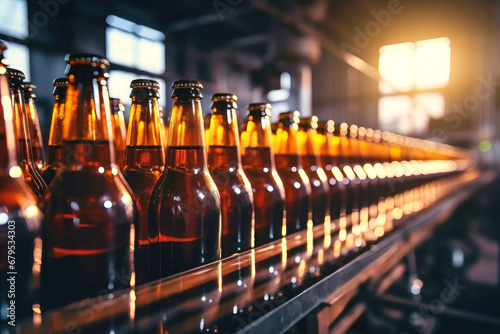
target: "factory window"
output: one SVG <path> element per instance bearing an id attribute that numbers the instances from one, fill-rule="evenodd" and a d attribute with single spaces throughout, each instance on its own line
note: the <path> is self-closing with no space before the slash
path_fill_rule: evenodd
<path id="1" fill-rule="evenodd" d="M 450 41 L 447 37 L 434 39 L 420 41 L 413 43 L 404 43 L 384 46 L 380 49 L 379 70 L 382 80 L 379 84 L 379 91 L 382 96 L 379 100 L 379 124 L 382 129 L 408 134 L 426 133 L 430 118 L 442 118 L 445 113 L 445 96 L 438 90 L 445 87 L 449 84 L 450 70 Z"/>
<path id="2" fill-rule="evenodd" d="M 156 74 L 161 74 L 165 72 L 165 46 L 164 42 L 165 36 L 162 32 L 145 26 L 139 25 L 133 22 L 110 14 L 106 19 L 108 26 L 106 30 L 106 54 L 110 62 Z"/>
<path id="3" fill-rule="evenodd" d="M 287 72 L 282 72 L 280 76 L 280 89 L 272 90 L 268 92 L 267 97 L 272 104 L 271 122 L 277 122 L 279 118 L 279 113 L 289 111 L 290 105 L 288 100 L 290 96 L 291 80 L 291 75 Z"/>
<path id="4" fill-rule="evenodd" d="M 30 78 L 29 49 L 27 46 L 22 44 L 29 37 L 28 23 L 27 0 L 6 0 L 0 2 L 0 34 L 3 34 L 2 38 L 7 40 L 9 49 L 5 53 L 6 58 L 9 60 L 11 68 L 15 68 L 23 71 L 28 79 Z"/>
<path id="5" fill-rule="evenodd" d="M 113 15 L 109 15 L 106 19 L 108 26 L 106 29 L 106 56 L 111 63 L 123 66 L 120 70 L 110 70 L 109 86 L 110 96 L 115 98 L 119 98 L 127 107 L 130 106 L 130 82 L 136 78 L 152 79 L 158 81 L 160 85 L 160 105 L 166 106 L 166 82 L 160 77 L 165 71 L 165 46 L 164 42 L 165 36 L 162 32 Z M 150 76 L 137 72 L 140 70 L 151 74 Z"/>

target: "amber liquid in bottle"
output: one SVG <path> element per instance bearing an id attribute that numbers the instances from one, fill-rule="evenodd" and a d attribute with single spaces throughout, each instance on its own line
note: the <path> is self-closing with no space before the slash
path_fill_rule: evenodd
<path id="1" fill-rule="evenodd" d="M 302 163 L 305 172 L 310 179 L 311 189 L 312 214 L 313 224 L 318 225 L 323 223 L 327 214 L 330 215 L 329 191 L 328 186 L 328 178 L 321 164 L 316 130 L 317 124 L 316 116 L 312 118 L 301 119 L 299 126 L 299 144 L 301 145 Z"/>
<path id="2" fill-rule="evenodd" d="M 109 293 L 130 286 L 133 255 L 130 252 L 130 241 L 134 219 L 134 208 L 130 191 L 114 161 L 112 146 L 112 131 L 107 125 L 111 115 L 105 77 L 106 69 L 109 64 L 106 60 L 93 55 L 81 54 L 66 55 L 66 60 L 69 64 L 67 71 L 69 79 L 68 92 L 65 109 L 62 155 L 65 165 L 50 185 L 41 203 L 41 207 L 45 217 L 43 231 L 44 242 L 42 268 L 42 310 L 47 310 L 86 298 L 96 297 L 104 293 Z"/>
<path id="3" fill-rule="evenodd" d="M 135 257 L 136 286 L 160 278 L 159 268 L 160 262 L 158 250 L 151 251 L 151 244 L 158 246 L 158 231 L 150 231 L 148 220 L 148 207 L 150 198 L 155 185 L 163 172 L 165 159 L 162 141 L 161 125 L 159 115 L 158 94 L 159 84 L 153 80 L 137 79 L 131 82 L 132 91 L 131 95 L 132 99 L 129 127 L 127 136 L 126 161 L 123 174 L 133 193 L 138 213 L 138 220 L 136 228 Z"/>
<path id="4" fill-rule="evenodd" d="M 174 91 L 172 95 L 174 99 L 170 124 L 169 138 L 166 156 L 166 168 L 157 183 L 153 191 L 150 202 L 148 215 L 151 228 L 155 227 L 159 232 L 158 237 L 161 263 L 160 272 L 163 278 L 220 259 L 220 240 L 221 232 L 220 199 L 219 193 L 207 167 L 202 114 L 200 100 L 202 96 L 200 91 L 201 85 L 197 81 L 179 80 L 173 83 Z"/>
<path id="5" fill-rule="evenodd" d="M 116 162 L 120 167 L 124 167 L 125 161 L 126 141 L 127 131 L 123 112 L 126 111 L 122 101 L 116 98 L 111 98 L 112 121 L 115 155 Z"/>
<path id="6" fill-rule="evenodd" d="M 66 91 L 67 93 L 68 79 L 66 78 L 56 78 L 53 83 L 54 87 L 53 96 L 54 94 L 55 99 L 52 116 L 51 125 L 49 136 L 47 156 L 47 164 L 42 173 L 42 177 L 48 186 L 64 163 L 62 155 L 62 139 L 63 125 Z"/>
<path id="7" fill-rule="evenodd" d="M 311 207 L 310 197 L 311 195 L 311 186 L 308 178 L 302 167 L 302 160 L 300 154 L 298 138 L 298 112 L 287 112 L 281 114 L 273 144 L 275 156 L 276 169 L 283 183 L 285 191 L 286 209 L 287 235 L 307 228 L 307 224 L 310 217 Z"/>
<path id="8" fill-rule="evenodd" d="M 242 160 L 244 170 L 252 186 L 254 198 L 255 222 L 255 245 L 259 246 L 280 238 L 286 234 L 284 230 L 286 226 L 285 197 L 285 193 L 282 182 L 275 168 L 275 163 L 271 145 L 271 132 L 269 118 L 270 113 L 268 104 L 251 104 L 249 107 L 249 113 L 246 130 L 242 137 L 242 149 L 244 149 Z M 265 127 L 261 126 L 265 123 Z"/>
<path id="9" fill-rule="evenodd" d="M 10 328 L 9 321 L 16 320 L 16 324 L 23 319 L 33 315 L 32 306 L 35 301 L 38 287 L 39 264 L 40 258 L 36 256 L 40 251 L 41 244 L 40 233 L 42 216 L 36 205 L 38 199 L 29 188 L 18 165 L 16 153 L 16 138 L 12 116 L 12 108 L 9 104 L 0 104 L 0 256 L 0 328 Z M 6 45 L 0 40 L 0 94 L 2 101 L 10 99 L 9 85 L 2 59 Z M 13 300 L 15 303 L 14 310 L 7 310 Z M 15 291 L 15 296 L 9 294 L 12 285 Z M 13 318 L 8 316 L 14 311 Z M 7 274 L 13 272 L 17 274 Z"/>
<path id="10" fill-rule="evenodd" d="M 320 155 L 320 164 L 327 176 L 329 199 L 330 215 L 331 219 L 339 219 L 345 207 L 343 203 L 345 199 L 345 186 L 342 182 L 343 178 L 343 174 L 338 169 L 338 161 L 339 147 L 338 137 L 333 137 L 334 126 L 334 122 L 330 120 L 325 123 L 318 123 L 317 137 L 321 138 Z"/>
<path id="11" fill-rule="evenodd" d="M 209 147 L 208 156 L 208 167 L 221 196 L 221 212 L 222 220 L 221 245 L 222 257 L 226 257 L 238 252 L 246 251 L 254 245 L 254 223 L 253 192 L 249 181 L 243 170 L 241 162 L 236 114 L 236 96 L 231 94 L 217 94 L 212 97 L 213 102 L 210 129 L 210 136 L 206 138 Z"/>

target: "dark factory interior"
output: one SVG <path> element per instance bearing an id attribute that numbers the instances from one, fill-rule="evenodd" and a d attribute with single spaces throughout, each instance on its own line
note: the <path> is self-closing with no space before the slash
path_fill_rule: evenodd
<path id="1" fill-rule="evenodd" d="M 0 38 L 7 46 L 0 58 L 1 98 L 0 158 L 0 333 L 289 333 L 400 333 L 500 333 L 500 118 L 500 1 L 491 0 L 182 0 L 0 0 Z M 11 178 L 37 182 L 28 167 L 16 175 L 11 150 L 22 156 L 31 145 L 9 141 L 9 125 L 16 110 L 15 68 L 25 74 L 25 115 L 28 109 L 27 81 L 33 83 L 43 152 L 49 152 L 59 130 L 62 148 L 70 145 L 73 133 L 90 120 L 82 117 L 84 66 L 92 87 L 92 122 L 103 120 L 109 162 L 89 162 L 94 153 L 73 145 L 80 165 L 71 161 L 56 168 L 59 176 L 47 182 L 44 174 L 51 161 L 32 164 L 45 188 L 32 192 L 26 185 L 30 200 L 20 200 L 18 217 L 13 219 Z M 247 174 L 252 201 L 249 205 L 249 245 L 233 252 L 224 252 L 226 230 L 239 222 L 224 220 L 227 204 L 220 184 L 226 177 L 212 170 L 218 139 L 224 138 L 217 114 L 221 99 L 227 103 L 229 122 L 224 129 L 233 129 L 236 167 Z M 176 252 L 175 225 L 182 221 L 164 217 L 181 212 L 184 226 L 209 224 L 209 216 L 187 203 L 165 205 L 168 196 L 199 187 L 204 181 L 179 183 L 201 173 L 209 177 L 219 204 L 218 255 L 212 261 L 203 258 L 211 243 L 202 244 L 197 265 L 188 264 L 193 249 Z M 249 154 L 262 145 L 270 151 L 269 165 L 256 166 L 259 171 L 276 168 L 285 197 L 277 232 L 262 243 L 257 230 L 264 221 L 257 210 L 272 200 L 260 194 Z M 161 163 L 144 205 L 130 177 L 131 143 L 152 136 L 161 122 Z M 130 244 L 131 273 L 117 277 L 114 240 L 121 213 L 106 223 L 97 211 L 78 215 L 98 201 L 109 211 L 124 206 Z M 76 261 L 59 262 L 57 239 L 66 237 L 65 245 L 93 244 L 108 232 L 106 266 L 97 260 L 80 272 Z M 289 204 L 288 199 L 302 184 L 286 180 L 287 174 L 303 167 L 310 198 L 303 227 L 291 228 L 292 210 L 299 211 L 299 202 Z M 120 165 L 113 118 L 113 104 L 99 100 L 103 91 L 122 105 L 123 152 L 127 144 L 127 158 Z M 55 130 L 55 78 L 68 77 L 65 115 L 60 128 Z M 140 102 L 138 88 L 149 89 L 154 126 L 135 123 Z M 139 277 L 138 252 L 143 225 L 148 229 L 148 280 Z M 315 217 L 317 182 L 326 190 L 322 218 Z M 196 146 L 209 156 L 190 160 L 174 150 Z M 168 182 L 168 173 L 201 161 L 204 166 Z M 104 286 L 82 286 L 97 274 L 86 269 L 110 273 Z M 91 232 L 77 231 L 85 219 L 105 224 Z M 24 226 L 31 230 L 36 219 L 39 230 L 24 247 Z M 90 167 L 93 174 L 69 186 L 64 183 Z M 12 313 L 12 281 L 9 277 L 17 278 L 17 309 Z M 295 165 L 283 163 L 280 156 L 289 154 L 304 160 Z M 108 175 L 113 181 L 101 186 L 94 175 Z M 16 267 L 10 268 L 11 244 L 16 246 Z M 203 207 L 210 204 L 211 196 L 197 192 Z M 30 264 L 24 273 L 22 254 L 29 253 Z M 90 188 L 104 190 L 79 201 Z M 69 225 L 54 233 L 59 218 Z M 68 296 L 51 304 L 51 294 Z M 162 272 L 167 261 L 172 268 L 185 268 Z M 143 160 L 136 166 L 153 171 Z M 197 126 L 189 126 L 188 117 L 195 117 Z M 192 104 L 182 104 L 188 91 Z M 154 260 L 158 261 L 159 273 L 154 275 Z M 310 151 L 315 162 L 308 168 Z M 3 85 L 9 76 L 10 89 Z"/>

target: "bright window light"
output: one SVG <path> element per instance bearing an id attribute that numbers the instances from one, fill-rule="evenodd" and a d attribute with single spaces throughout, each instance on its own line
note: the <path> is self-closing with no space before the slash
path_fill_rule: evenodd
<path id="1" fill-rule="evenodd" d="M 26 81 L 30 81 L 30 57 L 29 48 L 25 45 L 17 43 L 12 42 L 8 42 L 8 48 L 5 52 L 5 56 L 9 61 L 9 67 L 23 71 L 26 77 Z"/>
<path id="2" fill-rule="evenodd" d="M 449 84 L 450 72 L 450 39 L 446 37 L 420 41 L 413 43 L 403 43 L 383 46 L 380 50 L 379 69 L 381 80 L 379 84 L 379 91 L 382 95 L 386 94 L 401 93 L 411 91 L 411 95 L 386 96 L 379 99 L 379 113 L 378 117 L 380 126 L 383 130 L 395 131 L 405 134 L 417 134 L 426 132 L 431 118 L 440 118 L 444 116 L 446 107 L 446 100 L 442 93 L 425 92 L 416 94 L 419 90 L 427 90 L 445 87 Z"/>
<path id="3" fill-rule="evenodd" d="M 143 38 L 139 38 L 137 42 L 138 50 L 136 61 L 136 67 L 143 70 L 153 73 L 163 73 L 165 70 L 165 63 L 164 59 L 165 51 L 165 47 L 163 43 L 153 41 Z"/>
<path id="4" fill-rule="evenodd" d="M 159 31 L 145 26 L 139 25 L 133 22 L 110 14 L 105 20 L 109 26 L 106 30 L 106 51 L 107 57 L 111 62 L 157 74 L 161 74 L 165 72 L 165 47 L 164 43 L 165 35 Z"/>
<path id="5" fill-rule="evenodd" d="M 273 90 L 268 92 L 267 97 L 270 102 L 274 102 L 283 101 L 288 99 L 290 95 L 290 91 L 286 89 L 276 89 L 278 90 Z"/>
<path id="6" fill-rule="evenodd" d="M 291 86 L 291 75 L 287 72 L 282 72 L 280 76 L 280 86 L 283 90 L 284 89 L 290 90 Z"/>
<path id="7" fill-rule="evenodd" d="M 448 85 L 450 74 L 450 40 L 447 38 L 437 38 L 439 39 L 426 40 L 415 43 L 416 47 L 415 54 L 415 87 L 418 89 L 425 89 L 442 87 Z"/>
<path id="8" fill-rule="evenodd" d="M 136 25 L 134 22 L 118 17 L 114 15 L 110 15 L 106 17 L 106 23 L 110 26 L 112 26 L 123 30 L 129 32 L 133 32 Z"/>
<path id="9" fill-rule="evenodd" d="M 401 133 L 410 133 L 412 130 L 412 120 L 411 116 L 412 106 L 412 101 L 410 97 L 406 95 L 400 95 L 396 96 L 390 96 L 379 98 L 379 109 L 378 120 L 381 129 L 389 129 Z"/>
<path id="10" fill-rule="evenodd" d="M 382 78 L 390 83 L 393 87 L 399 91 L 408 91 L 413 87 L 414 77 L 414 47 L 413 43 L 403 43 L 401 44 L 389 45 L 385 46 L 380 49 L 379 67 L 379 71 Z"/>
<path id="11" fill-rule="evenodd" d="M 445 112 L 445 99 L 442 93 L 424 93 L 418 94 L 414 96 L 416 112 L 428 115 L 429 117 L 436 118 L 440 118 L 444 116 Z"/>
<path id="12" fill-rule="evenodd" d="M 106 43 L 107 57 L 110 62 L 130 66 L 134 66 L 136 59 L 135 53 L 136 43 L 136 37 L 132 34 L 126 32 L 122 30 L 111 27 L 106 28 Z"/>
<path id="13" fill-rule="evenodd" d="M 2 0 L 0 3 L 0 33 L 21 39 L 25 39 L 29 36 L 28 25 L 28 15 L 27 0 Z"/>

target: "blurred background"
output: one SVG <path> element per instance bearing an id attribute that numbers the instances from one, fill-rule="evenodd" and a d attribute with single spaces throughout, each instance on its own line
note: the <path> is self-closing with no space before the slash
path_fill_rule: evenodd
<path id="1" fill-rule="evenodd" d="M 155 78 L 162 86 L 162 102 L 167 119 L 171 104 L 170 83 L 177 78 L 196 78 L 204 84 L 204 112 L 209 113 L 211 93 L 227 91 L 238 95 L 240 120 L 245 116 L 247 103 L 265 100 L 273 104 L 273 121 L 280 112 L 296 108 L 303 115 L 316 115 L 321 119 L 332 119 L 438 141 L 473 149 L 479 163 L 490 165 L 500 162 L 500 145 L 496 128 L 498 122 L 500 70 L 496 55 L 500 54 L 500 2 L 492 0 L 440 0 L 292 0 L 251 0 L 177 1 L 131 0 L 111 1 L 83 0 L 1 0 L 0 5 L 0 37 L 9 43 L 8 57 L 13 68 L 21 69 L 37 87 L 37 101 L 44 137 L 48 136 L 52 104 L 52 79 L 64 75 L 66 53 L 77 51 L 98 53 L 111 61 L 109 85 L 111 96 L 120 98 L 129 106 L 130 80 L 139 77 Z"/>

